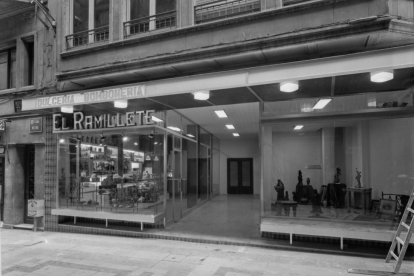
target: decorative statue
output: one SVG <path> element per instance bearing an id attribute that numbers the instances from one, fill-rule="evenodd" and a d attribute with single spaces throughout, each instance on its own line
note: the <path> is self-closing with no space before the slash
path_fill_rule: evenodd
<path id="1" fill-rule="evenodd" d="M 285 201 L 289 201 L 289 195 L 287 190 L 285 193 L 285 198 L 284 199 Z"/>
<path id="2" fill-rule="evenodd" d="M 321 208 L 321 197 L 318 193 L 317 190 L 313 190 L 314 194 L 315 195 L 312 200 L 312 209 L 311 213 L 312 213 L 314 217 L 319 217 L 323 212 Z"/>
<path id="3" fill-rule="evenodd" d="M 358 183 L 357 188 L 361 188 L 362 187 L 361 182 L 361 171 L 358 171 L 357 167 L 356 170 L 356 174 L 357 172 L 356 179 Z"/>
<path id="4" fill-rule="evenodd" d="M 303 180 L 302 173 L 299 169 L 298 174 L 298 182 L 296 186 L 296 193 L 294 197 L 294 201 L 300 202 L 304 194 L 303 189 Z"/>
<path id="5" fill-rule="evenodd" d="M 275 191 L 276 189 L 277 195 L 277 201 L 283 201 L 284 199 L 284 186 L 283 182 L 279 179 L 277 180 L 277 184 L 278 185 L 274 186 Z"/>
<path id="6" fill-rule="evenodd" d="M 334 183 L 340 183 L 341 169 L 338 167 L 336 167 L 336 174 L 334 176 Z"/>

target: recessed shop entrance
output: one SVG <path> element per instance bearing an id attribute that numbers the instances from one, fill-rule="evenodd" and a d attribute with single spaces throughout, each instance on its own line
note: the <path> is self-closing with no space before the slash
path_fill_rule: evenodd
<path id="1" fill-rule="evenodd" d="M 33 223 L 33 219 L 32 217 L 28 217 L 28 200 L 33 199 L 34 199 L 35 193 L 35 146 L 33 145 L 29 145 L 27 146 L 26 147 L 25 158 L 26 162 L 25 173 L 24 199 L 24 223 L 29 223 L 29 224 Z"/>
<path id="2" fill-rule="evenodd" d="M 253 158 L 228 158 L 227 161 L 227 174 L 228 178 L 227 185 L 227 190 L 228 194 L 253 194 Z"/>

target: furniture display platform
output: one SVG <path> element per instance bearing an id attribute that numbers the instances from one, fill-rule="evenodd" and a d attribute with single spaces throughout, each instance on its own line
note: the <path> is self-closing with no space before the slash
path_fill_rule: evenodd
<path id="1" fill-rule="evenodd" d="M 284 201 L 276 201 L 275 203 L 277 211 L 276 215 L 279 216 L 283 215 L 282 214 L 282 209 L 284 210 L 285 214 L 285 216 L 290 216 L 290 208 L 292 208 L 293 213 L 293 217 L 296 217 L 296 211 L 298 206 L 298 202 L 294 201 L 288 201 L 282 200 Z"/>
<path id="2" fill-rule="evenodd" d="M 351 196 L 353 196 L 354 197 L 354 201 L 355 203 L 355 193 L 360 193 L 362 197 L 362 203 L 364 211 L 364 214 L 366 214 L 366 212 L 369 208 L 369 205 L 371 201 L 372 188 L 359 188 L 354 187 L 350 188 L 346 188 L 347 194 L 347 206 L 348 210 L 350 210 L 352 199 L 351 201 Z"/>
<path id="3" fill-rule="evenodd" d="M 391 242 L 395 234 L 397 225 L 395 225 L 395 229 L 391 229 L 391 223 L 373 223 L 331 220 L 321 219 L 293 219 L 285 217 L 261 217 L 260 232 L 279 233 L 285 233 L 290 235 L 290 243 L 293 244 L 293 234 L 302 235 L 326 237 L 340 238 L 340 245 L 343 250 L 343 238 L 377 241 Z M 414 237 L 412 237 L 409 244 L 414 244 Z"/>

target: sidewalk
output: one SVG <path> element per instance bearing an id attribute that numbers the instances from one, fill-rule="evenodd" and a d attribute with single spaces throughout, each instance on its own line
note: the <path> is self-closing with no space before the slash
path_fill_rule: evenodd
<path id="1" fill-rule="evenodd" d="M 381 259 L 366 258 L 286 251 L 260 248 L 193 243 L 164 240 L 143 239 L 79 234 L 44 232 L 35 232 L 24 230 L 15 230 L 1 229 L 2 258 L 2 275 L 55 275 L 64 276 L 68 275 L 121 276 L 137 275 L 146 276 L 174 275 L 185 276 L 265 276 L 276 275 L 291 276 L 295 275 L 318 276 L 353 275 L 347 273 L 348 268 L 390 271 L 394 268 L 392 264 L 387 264 Z M 405 262 L 402 267 L 401 272 L 410 273 L 414 272 L 414 262 Z"/>

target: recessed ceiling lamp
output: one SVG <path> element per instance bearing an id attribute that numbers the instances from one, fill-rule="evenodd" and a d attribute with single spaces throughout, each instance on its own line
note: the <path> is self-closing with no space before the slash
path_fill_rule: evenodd
<path id="1" fill-rule="evenodd" d="M 118 100 L 114 101 L 114 107 L 119 108 L 127 108 L 128 104 L 128 101 L 126 100 Z"/>
<path id="2" fill-rule="evenodd" d="M 151 117 L 152 121 L 159 122 L 163 122 L 163 120 L 155 116 L 153 116 Z"/>
<path id="3" fill-rule="evenodd" d="M 294 128 L 294 130 L 300 130 L 305 126 L 301 125 L 296 125 Z"/>
<path id="4" fill-rule="evenodd" d="M 134 145 L 137 146 L 139 144 L 135 142 Z"/>
<path id="5" fill-rule="evenodd" d="M 371 73 L 371 81 L 373 82 L 380 83 L 388 81 L 393 79 L 394 78 L 394 74 L 392 69 L 391 71 L 372 72 Z"/>
<path id="6" fill-rule="evenodd" d="M 64 139 L 60 139 L 59 141 L 60 143 L 64 143 L 66 141 Z"/>
<path id="7" fill-rule="evenodd" d="M 213 111 L 216 113 L 219 118 L 226 118 L 228 117 L 225 111 L 223 110 L 215 110 L 217 111 Z"/>
<path id="8" fill-rule="evenodd" d="M 289 93 L 292 92 L 297 91 L 299 89 L 299 85 L 297 81 L 292 81 L 288 82 L 282 82 L 280 85 L 280 91 Z"/>
<path id="9" fill-rule="evenodd" d="M 328 103 L 332 101 L 332 99 L 319 99 L 318 101 L 313 108 L 314 109 L 323 109 Z"/>
<path id="10" fill-rule="evenodd" d="M 72 106 L 62 106 L 61 108 L 61 112 L 64 113 L 73 113 L 74 111 L 74 107 Z"/>
<path id="11" fill-rule="evenodd" d="M 241 136 L 237 133 L 233 133 L 233 136 L 237 137 Z"/>
<path id="12" fill-rule="evenodd" d="M 234 125 L 226 125 L 227 129 L 235 129 Z"/>
<path id="13" fill-rule="evenodd" d="M 191 134 L 186 134 L 186 136 L 193 138 L 195 138 L 195 136 Z"/>
<path id="14" fill-rule="evenodd" d="M 208 100 L 209 98 L 209 91 L 198 91 L 193 93 L 195 101 L 196 100 Z"/>
<path id="15" fill-rule="evenodd" d="M 122 140 L 125 141 L 123 142 L 128 141 L 128 136 L 126 136 L 123 132 L 122 134 Z"/>
<path id="16" fill-rule="evenodd" d="M 177 127 L 172 126 L 168 126 L 167 128 L 172 130 L 175 131 L 181 131 L 181 129 Z"/>

